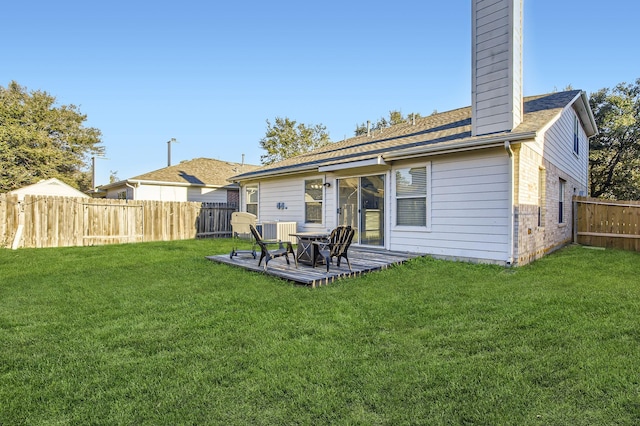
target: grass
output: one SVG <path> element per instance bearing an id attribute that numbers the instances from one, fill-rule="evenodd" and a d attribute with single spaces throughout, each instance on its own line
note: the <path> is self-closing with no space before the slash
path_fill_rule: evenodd
<path id="1" fill-rule="evenodd" d="M 597 251 L 575 246 L 564 249 L 526 267 L 510 270 L 494 266 L 416 259 L 398 267 L 313 290 L 267 276 L 208 261 L 203 256 L 231 251 L 230 240 L 189 241 L 80 248 L 0 250 L 0 424 L 17 424 L 400 424 L 629 425 L 640 423 L 640 254 L 618 251 Z"/>

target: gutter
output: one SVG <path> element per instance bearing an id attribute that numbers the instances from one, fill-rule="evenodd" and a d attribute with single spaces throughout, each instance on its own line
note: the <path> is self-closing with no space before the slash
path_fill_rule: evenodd
<path id="1" fill-rule="evenodd" d="M 515 196 L 514 191 L 514 154 L 509 140 L 504 141 L 504 147 L 509 157 L 509 193 L 510 211 L 509 242 L 509 251 L 508 249 L 509 256 L 507 260 L 507 266 L 513 266 L 514 260 L 514 243 L 515 211 L 514 200 Z"/>
<path id="2" fill-rule="evenodd" d="M 318 165 L 310 165 L 306 165 L 296 166 L 289 168 L 282 172 L 278 172 L 278 169 L 268 170 L 260 172 L 249 172 L 253 174 L 246 174 L 238 175 L 228 179 L 228 181 L 236 183 L 246 180 L 251 180 L 262 177 L 275 176 L 283 176 L 287 175 L 296 174 L 307 171 L 313 172 L 318 170 Z"/>
<path id="3" fill-rule="evenodd" d="M 188 186 L 195 187 L 218 188 L 223 188 L 227 185 L 207 184 L 203 184 L 184 182 L 176 182 L 162 181 L 149 180 L 129 179 L 109 184 L 98 187 L 103 190 L 123 185 L 130 187 L 130 184 L 139 185 L 173 186 L 184 187 Z"/>
<path id="4" fill-rule="evenodd" d="M 505 135 L 501 135 L 486 138 L 462 141 L 448 145 L 446 148 L 442 146 L 436 146 L 432 147 L 426 146 L 405 149 L 385 154 L 382 158 L 397 160 L 404 159 L 426 154 L 445 154 L 455 152 L 494 147 L 502 147 L 505 143 Z M 509 135 L 509 142 L 519 141 L 533 139 L 538 136 L 536 131 Z"/>
<path id="5" fill-rule="evenodd" d="M 221 188 L 226 185 L 206 184 L 202 183 L 178 182 L 160 181 L 150 180 L 146 180 L 130 179 L 126 181 L 139 185 L 143 185 L 142 184 L 146 185 L 167 186 L 178 186 L 182 187 L 187 186 L 205 187 L 212 188 Z"/>
<path id="6" fill-rule="evenodd" d="M 137 186 L 130 185 L 128 181 L 125 181 L 125 186 L 131 188 L 132 190 L 132 200 L 136 200 L 136 192 Z M 138 185 L 139 187 L 139 184 Z"/>
<path id="7" fill-rule="evenodd" d="M 417 156 L 443 154 L 464 151 L 494 147 L 500 147 L 504 146 L 505 134 L 478 139 L 465 140 L 444 146 L 436 144 L 433 146 L 422 146 L 398 150 L 393 152 L 382 154 L 382 160 L 398 160 L 417 157 Z M 284 168 L 267 170 L 259 172 L 252 172 L 235 176 L 228 180 L 232 182 L 239 182 L 273 176 L 283 176 L 295 174 L 302 172 L 324 172 L 330 170 L 335 164 L 338 168 L 342 168 L 341 164 L 348 164 L 348 162 L 341 163 L 339 162 L 332 163 L 330 159 L 317 161 L 312 164 L 306 164 Z M 537 138 L 537 132 L 533 131 L 513 135 L 509 135 L 510 141 L 519 141 L 533 139 Z"/>
<path id="8" fill-rule="evenodd" d="M 585 107 L 585 111 L 591 125 L 594 131 L 593 134 L 588 136 L 588 138 L 590 138 L 599 134 L 599 130 L 598 130 L 594 115 L 593 116 L 593 111 L 591 110 L 588 97 L 585 91 L 581 91 L 581 97 Z"/>

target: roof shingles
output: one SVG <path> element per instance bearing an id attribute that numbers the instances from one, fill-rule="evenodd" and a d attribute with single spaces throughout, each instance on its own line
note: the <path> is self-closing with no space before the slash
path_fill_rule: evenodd
<path id="1" fill-rule="evenodd" d="M 195 185 L 204 185 L 225 186 L 231 183 L 227 179 L 237 174 L 249 172 L 258 168 L 258 166 L 252 165 L 229 162 L 206 158 L 198 158 L 187 161 L 133 177 L 129 180 L 135 180 L 179 183 Z"/>
<path id="2" fill-rule="evenodd" d="M 246 172 L 239 174 L 234 180 L 250 179 L 254 175 L 275 174 L 300 167 L 330 164 L 369 158 L 403 149 L 425 146 L 435 147 L 441 145 L 444 150 L 451 143 L 459 141 L 481 141 L 484 137 L 472 137 L 471 132 L 471 106 L 416 119 L 414 124 L 410 121 L 372 132 L 370 136 L 363 135 L 330 144 L 316 150 Z M 524 114 L 522 123 L 511 132 L 499 133 L 491 136 L 510 136 L 540 131 L 564 108 L 582 92 L 576 90 L 524 98 Z"/>

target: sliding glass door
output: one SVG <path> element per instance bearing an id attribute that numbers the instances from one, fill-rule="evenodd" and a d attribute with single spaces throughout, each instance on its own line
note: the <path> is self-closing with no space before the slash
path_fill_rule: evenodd
<path id="1" fill-rule="evenodd" d="M 353 243 L 375 246 L 384 246 L 384 205 L 385 175 L 374 175 L 361 177 L 338 179 L 338 225 L 345 226 L 349 225 L 356 230 Z"/>

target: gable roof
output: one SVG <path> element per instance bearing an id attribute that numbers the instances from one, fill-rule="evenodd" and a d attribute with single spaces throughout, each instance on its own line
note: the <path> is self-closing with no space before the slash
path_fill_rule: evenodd
<path id="1" fill-rule="evenodd" d="M 372 132 L 370 136 L 363 135 L 327 145 L 316 150 L 247 172 L 234 176 L 232 180 L 237 181 L 315 170 L 327 171 L 334 167 L 339 168 L 341 164 L 358 164 L 363 165 L 384 164 L 384 160 L 418 156 L 433 153 L 501 145 L 507 140 L 513 142 L 534 138 L 566 108 L 574 105 L 582 121 L 589 136 L 598 132 L 585 93 L 577 90 L 524 98 L 524 114 L 522 123 L 511 132 L 503 132 L 475 137 L 471 135 L 471 106 L 416 119 L 415 124 L 407 122 Z"/>
<path id="2" fill-rule="evenodd" d="M 248 172 L 256 169 L 259 166 L 224 161 L 207 158 L 197 158 L 192 160 L 180 162 L 180 163 L 133 177 L 126 180 L 128 182 L 137 182 L 151 184 L 166 184 L 190 186 L 224 186 L 229 185 L 228 178 L 239 173 Z M 101 186 L 101 188 L 107 188 L 119 185 L 123 181 Z"/>
<path id="3" fill-rule="evenodd" d="M 9 192 L 11 194 L 17 194 L 21 200 L 25 195 L 56 196 L 89 198 L 89 196 L 75 188 L 72 187 L 56 178 L 50 178 L 38 182 Z"/>

